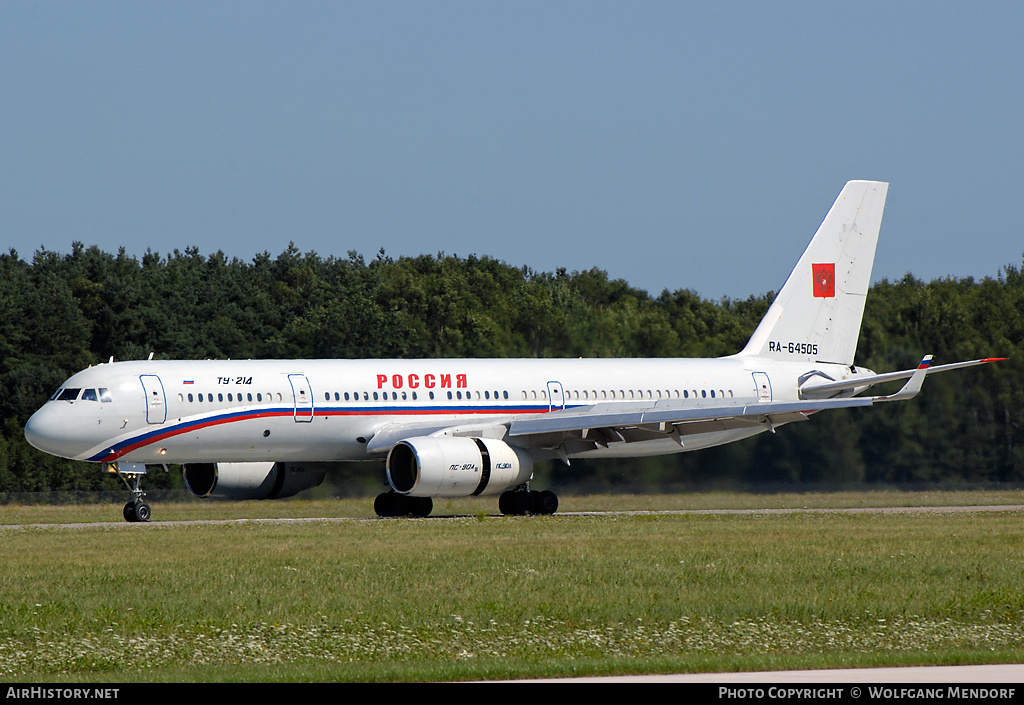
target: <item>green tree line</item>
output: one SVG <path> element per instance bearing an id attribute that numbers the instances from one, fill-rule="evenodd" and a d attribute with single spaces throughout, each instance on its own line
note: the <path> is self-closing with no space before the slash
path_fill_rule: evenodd
<path id="1" fill-rule="evenodd" d="M 53 458 L 29 447 L 22 434 L 25 421 L 72 372 L 109 359 L 173 358 L 684 357 L 729 355 L 740 350 L 774 297 L 772 292 L 742 300 L 707 301 L 686 288 L 653 296 L 599 270 L 539 272 L 484 257 L 428 256 L 389 258 L 383 251 L 370 261 L 351 251 L 345 259 L 301 252 L 292 244 L 276 258 L 265 252 L 247 262 L 218 253 L 204 257 L 195 247 L 164 256 L 150 251 L 141 258 L 75 244 L 67 255 L 40 249 L 28 262 L 12 250 L 0 260 L 0 492 L 114 489 L 117 484 L 90 465 Z M 720 448 L 656 458 L 582 462 L 539 471 L 550 486 L 575 483 L 598 488 L 723 484 L 1017 483 L 1024 477 L 1024 274 L 1009 264 L 992 277 L 920 281 L 911 276 L 875 284 L 869 293 L 857 356 L 857 364 L 879 371 L 914 367 L 924 353 L 934 353 L 936 364 L 992 356 L 1009 357 L 1007 362 L 929 377 L 921 395 L 911 402 L 816 414 L 811 420 Z M 359 472 L 377 472 L 374 466 L 359 464 Z"/>

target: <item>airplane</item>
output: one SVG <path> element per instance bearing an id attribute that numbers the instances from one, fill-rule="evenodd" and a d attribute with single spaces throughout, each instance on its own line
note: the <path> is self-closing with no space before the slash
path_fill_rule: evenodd
<path id="1" fill-rule="evenodd" d="M 107 362 L 73 374 L 26 423 L 25 435 L 31 446 L 56 456 L 94 463 L 118 475 L 132 495 L 122 514 L 130 522 L 149 521 L 152 512 L 140 483 L 149 466 L 181 465 L 186 486 L 195 496 L 246 499 L 285 498 L 320 485 L 332 463 L 384 459 L 389 490 L 374 498 L 374 512 L 381 517 L 428 516 L 434 497 L 499 496 L 498 509 L 503 515 L 554 514 L 558 495 L 529 488 L 536 462 L 592 457 L 627 457 L 693 451 L 747 438 L 829 409 L 859 407 L 914 398 L 927 375 L 1006 359 L 990 358 L 933 366 L 927 354 L 916 369 L 879 374 L 853 364 L 888 186 L 886 182 L 852 181 L 846 184 L 745 347 L 734 355 L 709 359 L 521 359 L 155 360 Z M 878 396 L 858 396 L 875 384 L 907 379 L 899 392 Z"/>

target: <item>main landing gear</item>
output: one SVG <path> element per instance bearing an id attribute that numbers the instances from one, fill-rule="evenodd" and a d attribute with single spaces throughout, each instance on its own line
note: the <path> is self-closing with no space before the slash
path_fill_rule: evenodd
<path id="1" fill-rule="evenodd" d="M 393 491 L 389 491 L 378 495 L 375 499 L 374 504 L 375 513 L 381 517 L 398 517 L 403 516 L 426 517 L 432 512 L 432 499 L 428 497 L 416 497 L 400 494 Z"/>
<path id="2" fill-rule="evenodd" d="M 116 474 L 124 483 L 132 496 L 131 500 L 124 505 L 123 512 L 124 519 L 129 522 L 148 522 L 151 515 L 150 505 L 144 500 L 145 494 L 141 487 L 141 478 L 146 472 L 145 465 L 139 464 L 126 464 L 124 469 L 116 461 L 106 465 L 107 471 Z"/>
<path id="3" fill-rule="evenodd" d="M 557 511 L 558 503 L 557 495 L 550 491 L 531 491 L 526 484 L 504 493 L 499 496 L 499 511 L 505 515 L 523 516 L 528 515 L 551 515 Z M 389 491 L 376 496 L 374 503 L 375 513 L 381 517 L 399 517 L 403 516 L 426 517 L 432 512 L 432 501 L 430 497 L 414 497 Z"/>
<path id="4" fill-rule="evenodd" d="M 531 514 L 536 515 L 552 515 L 557 511 L 558 503 L 557 495 L 550 490 L 540 491 L 531 491 L 526 484 L 515 489 L 502 493 L 499 497 L 499 510 L 502 514 L 520 516 Z"/>

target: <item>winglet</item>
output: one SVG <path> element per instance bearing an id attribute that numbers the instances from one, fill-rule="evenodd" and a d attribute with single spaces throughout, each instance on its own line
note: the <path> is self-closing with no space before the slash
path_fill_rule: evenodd
<path id="1" fill-rule="evenodd" d="M 925 355 L 922 359 L 919 365 L 903 388 L 891 395 L 875 397 L 873 401 L 897 401 L 909 399 L 915 397 L 919 392 L 922 386 L 933 356 L 931 355 Z"/>

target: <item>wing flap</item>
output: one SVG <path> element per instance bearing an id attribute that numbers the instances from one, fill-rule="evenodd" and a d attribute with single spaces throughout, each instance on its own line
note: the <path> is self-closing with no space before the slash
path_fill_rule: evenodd
<path id="1" fill-rule="evenodd" d="M 714 421 L 733 424 L 730 429 L 762 423 L 761 419 L 768 417 L 804 415 L 827 409 L 869 406 L 875 401 L 870 397 L 852 397 L 854 398 L 829 399 L 789 402 L 776 402 L 745 404 L 741 403 L 691 408 L 676 407 L 623 410 L 617 413 L 592 413 L 579 409 L 551 412 L 541 416 L 513 418 L 509 427 L 509 437 L 556 433 L 580 432 L 595 429 L 611 429 L 616 430 L 656 425 L 666 430 L 660 432 L 663 437 L 668 431 L 667 425 L 677 426 Z"/>

